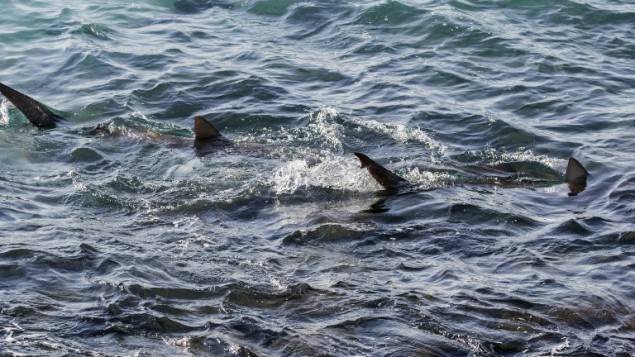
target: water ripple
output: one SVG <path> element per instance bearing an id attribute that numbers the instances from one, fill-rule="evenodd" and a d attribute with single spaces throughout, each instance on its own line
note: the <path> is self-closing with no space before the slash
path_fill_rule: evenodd
<path id="1" fill-rule="evenodd" d="M 53 130 L 39 130 L 2 97 L 0 110 L 0 355 L 396 355 L 630 355 L 635 348 L 634 231 L 633 111 L 635 10 L 629 1 L 431 1 L 149 0 L 76 3 L 31 1 L 7 2 L 0 14 L 1 82 L 30 94 L 68 119 Z M 412 188 L 389 196 L 366 172 L 352 153 L 362 151 L 413 183 Z M 193 149 L 192 116 L 206 115 L 230 142 L 200 158 Z M 570 198 L 562 176 L 572 155 L 591 171 L 586 191 Z"/>

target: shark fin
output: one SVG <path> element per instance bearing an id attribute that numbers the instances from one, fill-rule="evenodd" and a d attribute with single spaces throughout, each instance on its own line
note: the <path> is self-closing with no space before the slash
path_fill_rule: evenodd
<path id="1" fill-rule="evenodd" d="M 578 161 L 574 158 L 569 158 L 568 165 L 566 170 L 565 179 L 568 182 L 585 182 L 589 174 L 585 167 Z"/>
<path id="2" fill-rule="evenodd" d="M 55 127 L 56 123 L 63 118 L 54 113 L 41 103 L 30 97 L 12 88 L 0 83 L 0 92 L 19 110 L 23 113 L 30 122 L 36 126 L 43 128 L 48 128 Z"/>
<path id="3" fill-rule="evenodd" d="M 213 139 L 217 138 L 221 136 L 221 134 L 209 121 L 199 115 L 194 118 L 195 122 L 194 131 L 196 140 L 204 140 Z"/>
<path id="4" fill-rule="evenodd" d="M 568 162 L 568 163 L 565 175 L 565 180 L 568 184 L 571 192 L 569 194 L 570 196 L 574 196 L 583 191 L 586 187 L 587 182 L 587 178 L 589 174 L 585 167 L 578 161 L 574 158 L 571 157 Z"/>
<path id="5" fill-rule="evenodd" d="M 357 156 L 361 163 L 361 167 L 366 168 L 374 179 L 387 190 L 394 190 L 404 186 L 408 184 L 408 181 L 387 169 L 377 163 L 364 154 L 360 153 L 353 153 Z"/>

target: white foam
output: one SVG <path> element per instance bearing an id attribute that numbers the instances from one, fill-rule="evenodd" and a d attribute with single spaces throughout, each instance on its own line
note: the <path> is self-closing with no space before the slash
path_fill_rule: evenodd
<path id="1" fill-rule="evenodd" d="M 380 135 L 389 137 L 399 143 L 410 143 L 414 142 L 423 144 L 428 148 L 441 153 L 445 152 L 446 147 L 435 140 L 423 130 L 419 128 L 412 128 L 402 124 L 385 123 L 368 119 L 357 118 L 348 116 L 342 117 L 335 107 L 325 106 L 309 114 L 309 121 L 306 127 L 290 129 L 282 128 L 280 132 L 268 132 L 264 130 L 262 134 L 271 136 L 266 142 L 271 143 L 286 141 L 296 143 L 300 141 L 318 142 L 322 148 L 337 152 L 341 152 L 343 148 L 343 139 L 347 135 L 345 126 L 353 126 L 355 131 L 363 129 L 372 131 Z M 237 141 L 254 141 L 254 136 L 247 136 Z"/>
<path id="2" fill-rule="evenodd" d="M 371 120 L 365 120 L 354 118 L 349 119 L 357 125 L 362 126 L 368 129 L 390 137 L 397 142 L 401 143 L 416 142 L 424 144 L 428 148 L 436 151 L 441 154 L 446 151 L 446 147 L 432 138 L 425 132 L 419 128 L 410 128 L 402 124 L 389 124 Z"/>
<path id="3" fill-rule="evenodd" d="M 310 163 L 304 159 L 297 159 L 286 162 L 276 169 L 274 173 L 271 177 L 270 184 L 274 193 L 279 194 L 286 194 L 293 193 L 301 189 L 316 187 L 326 188 L 338 190 L 365 192 L 375 191 L 381 188 L 370 176 L 365 169 L 361 169 L 356 160 L 328 154 L 318 159 L 318 163 Z"/>
<path id="4" fill-rule="evenodd" d="M 395 141 L 401 143 L 416 142 L 424 144 L 428 148 L 443 153 L 446 149 L 444 145 L 436 141 L 425 132 L 419 128 L 411 128 L 401 124 L 389 124 L 368 119 L 364 119 L 349 117 L 346 121 L 375 132 L 385 136 L 389 136 Z M 314 121 L 309 124 L 309 128 L 317 134 L 323 137 L 334 147 L 338 149 L 342 149 L 342 142 L 339 138 L 343 135 L 342 125 L 337 120 L 345 121 L 334 107 L 322 107 L 314 116 Z"/>
<path id="5" fill-rule="evenodd" d="M 285 291 L 288 287 L 288 285 L 284 283 L 284 281 L 276 277 L 270 277 L 270 282 L 272 287 L 276 290 L 280 292 Z"/>
<path id="6" fill-rule="evenodd" d="M 81 178 L 80 174 L 76 171 L 75 170 L 71 170 L 68 174 L 72 181 L 72 184 L 76 191 L 81 192 L 86 192 L 87 188 L 85 184 L 81 182 Z"/>
<path id="7" fill-rule="evenodd" d="M 507 162 L 518 161 L 522 161 L 539 162 L 551 168 L 556 168 L 561 160 L 545 155 L 535 154 L 532 150 L 527 149 L 511 152 L 501 152 L 493 148 L 491 148 L 481 152 L 479 156 L 483 156 L 483 158 L 491 162 L 490 164 L 494 165 Z"/>
<path id="8" fill-rule="evenodd" d="M 9 123 L 8 102 L 5 97 L 0 100 L 0 125 L 8 125 Z"/>
<path id="9" fill-rule="evenodd" d="M 406 180 L 424 190 L 433 188 L 441 186 L 446 183 L 450 183 L 457 179 L 453 176 L 448 174 L 420 170 L 420 169 L 415 167 L 410 169 L 406 170 L 402 175 Z"/>
<path id="10" fill-rule="evenodd" d="M 304 159 L 297 159 L 286 162 L 277 168 L 271 177 L 270 184 L 275 194 L 291 194 L 303 189 L 314 188 L 324 188 L 336 190 L 356 192 L 372 192 L 384 189 L 372 178 L 366 169 L 361 168 L 357 160 L 353 160 L 349 158 L 327 153 L 318 158 L 308 161 Z M 403 177 L 411 183 L 422 189 L 430 189 L 454 181 L 455 177 L 449 174 L 426 171 L 416 168 L 394 171 Z"/>
<path id="11" fill-rule="evenodd" d="M 308 140 L 315 140 L 319 141 L 322 147 L 338 152 L 343 151 L 343 143 L 341 139 L 343 130 L 343 127 L 335 121 L 339 116 L 339 114 L 335 108 L 329 107 L 323 107 L 313 114 L 311 115 L 309 124 L 306 126 Z"/>
<path id="12" fill-rule="evenodd" d="M 198 168 L 203 166 L 200 158 L 197 157 L 189 160 L 182 164 L 178 164 L 170 167 L 167 171 L 165 175 L 165 179 L 186 178 L 191 177 L 191 174 Z"/>
<path id="13" fill-rule="evenodd" d="M 231 344 L 228 349 L 229 352 L 234 355 L 240 355 L 242 350 L 242 348 L 240 345 L 236 344 Z"/>
<path id="14" fill-rule="evenodd" d="M 191 342 L 192 338 L 188 336 L 184 336 L 186 337 L 178 338 L 172 338 L 162 337 L 163 341 L 167 344 L 174 347 L 180 347 L 185 349 L 189 349 L 191 346 Z"/>

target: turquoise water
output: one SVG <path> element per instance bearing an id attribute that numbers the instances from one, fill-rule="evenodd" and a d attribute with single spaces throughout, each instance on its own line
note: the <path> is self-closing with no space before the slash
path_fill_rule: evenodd
<path id="1" fill-rule="evenodd" d="M 68 120 L 52 130 L 36 129 L 4 99 L 0 106 L 0 355 L 128 355 L 143 356 L 206 355 L 513 356 L 632 356 L 635 348 L 635 5 L 627 0 L 523 1 L 376 1 L 212 0 L 62 1 L 2 0 L 0 19 L 0 81 L 34 97 L 58 111 Z M 200 158 L 189 146 L 173 145 L 171 137 L 189 138 L 194 115 L 205 115 L 235 144 Z M 362 151 L 415 184 L 415 189 L 386 196 L 351 153 Z M 571 198 L 561 176 L 571 155 L 581 161 L 591 173 L 586 191 Z M 491 170 L 503 168 L 512 179 L 499 182 Z M 90 134 L 99 123 L 110 129 L 101 135 Z"/>

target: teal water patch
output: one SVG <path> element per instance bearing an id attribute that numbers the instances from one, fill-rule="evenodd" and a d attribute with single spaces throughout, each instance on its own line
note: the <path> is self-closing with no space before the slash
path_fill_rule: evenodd
<path id="1" fill-rule="evenodd" d="M 278 16 L 282 16 L 287 13 L 290 7 L 299 2 L 296 0 L 261 0 L 256 2 L 249 8 L 249 12 L 258 15 Z"/>
<path id="2" fill-rule="evenodd" d="M 230 0 L 175 0 L 173 4 L 174 8 L 178 11 L 184 13 L 195 13 L 208 10 L 210 9 L 217 8 L 229 10 L 233 9 L 237 6 L 236 3 Z"/>
<path id="3" fill-rule="evenodd" d="M 372 6 L 363 10 L 363 12 L 356 18 L 356 23 L 365 25 L 378 26 L 390 25 L 391 26 L 406 24 L 421 18 L 426 12 L 420 8 L 408 5 L 396 0 L 389 0 L 380 4 Z"/>

